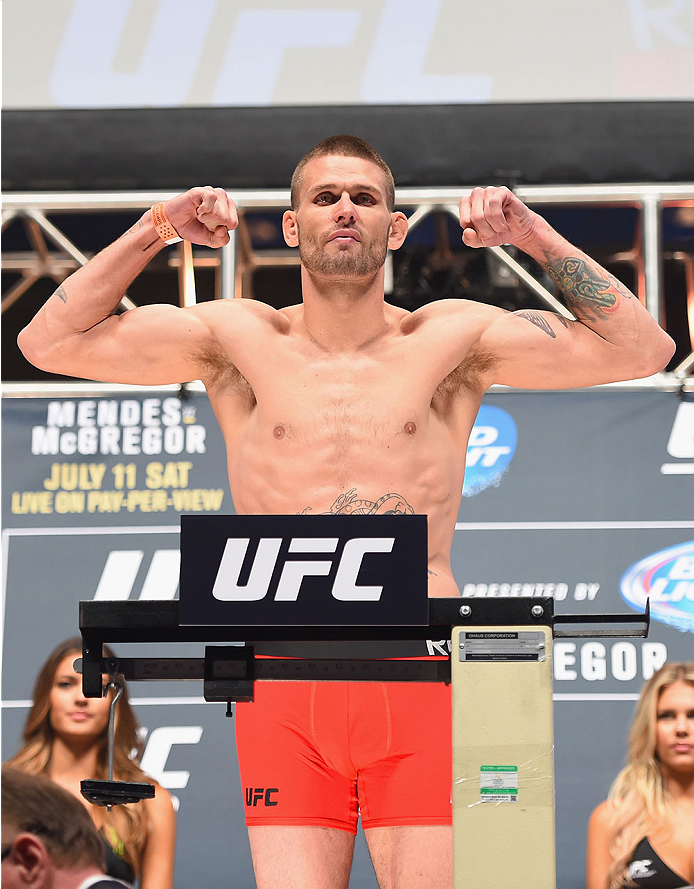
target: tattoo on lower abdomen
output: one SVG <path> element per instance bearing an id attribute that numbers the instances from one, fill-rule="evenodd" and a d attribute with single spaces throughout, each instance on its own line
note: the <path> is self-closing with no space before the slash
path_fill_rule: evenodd
<path id="1" fill-rule="evenodd" d="M 60 298 L 63 303 L 67 303 L 67 294 L 62 284 L 54 291 L 54 294 Z"/>
<path id="2" fill-rule="evenodd" d="M 578 317 L 591 318 L 596 320 L 612 313 L 617 309 L 620 297 L 630 298 L 631 294 L 612 276 L 607 272 L 605 277 L 590 268 L 585 261 L 577 257 L 567 257 L 558 264 L 552 264 L 548 256 L 547 272 L 563 292 L 569 305 Z"/>
<path id="3" fill-rule="evenodd" d="M 356 498 L 356 487 L 337 497 L 329 510 L 318 514 L 323 515 L 375 515 L 398 514 L 414 514 L 414 509 L 402 496 L 396 493 L 387 493 L 375 501 Z M 307 507 L 299 514 L 306 514 L 312 511 L 312 507 Z"/>

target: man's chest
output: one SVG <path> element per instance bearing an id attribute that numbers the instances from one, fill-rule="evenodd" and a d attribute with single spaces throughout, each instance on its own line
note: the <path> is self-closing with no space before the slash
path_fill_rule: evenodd
<path id="1" fill-rule="evenodd" d="M 386 367 L 370 367 L 361 363 L 349 368 L 338 365 L 321 363 L 314 365 L 297 365 L 290 373 L 279 373 L 271 378 L 263 376 L 256 382 L 257 415 L 259 423 L 272 425 L 275 436 L 308 442 L 336 438 L 345 443 L 351 439 L 386 441 L 400 435 L 411 436 L 426 426 L 435 387 L 429 382 L 403 371 L 389 373 Z"/>
<path id="2" fill-rule="evenodd" d="M 296 418 L 321 416 L 338 420 L 358 416 L 380 423 L 386 416 L 396 421 L 427 411 L 438 396 L 465 396 L 465 390 L 474 388 L 474 370 L 470 357 L 446 346 L 425 348 L 414 339 L 402 338 L 398 341 L 386 343 L 378 349 L 340 354 L 322 352 L 287 339 L 276 341 L 262 350 L 238 355 L 237 367 L 250 387 L 260 409 L 289 412 Z"/>

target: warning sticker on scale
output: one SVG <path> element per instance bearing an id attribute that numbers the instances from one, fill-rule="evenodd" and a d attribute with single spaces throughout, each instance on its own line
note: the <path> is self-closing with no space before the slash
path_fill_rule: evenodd
<path id="1" fill-rule="evenodd" d="M 518 802 L 518 767 L 509 765 L 481 765 L 480 770 L 480 802 Z"/>

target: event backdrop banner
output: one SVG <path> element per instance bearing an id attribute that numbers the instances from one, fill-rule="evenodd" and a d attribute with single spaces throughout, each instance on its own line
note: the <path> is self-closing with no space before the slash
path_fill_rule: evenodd
<path id="1" fill-rule="evenodd" d="M 554 646 L 558 874 L 561 889 L 582 888 L 586 821 L 592 807 L 603 798 L 625 755 L 627 729 L 640 686 L 666 660 L 694 659 L 694 399 L 654 390 L 597 389 L 572 392 L 491 392 L 484 401 L 470 439 L 467 473 L 452 550 L 454 572 L 463 597 L 507 598 L 553 595 L 557 613 L 642 613 L 647 595 L 651 599 L 652 623 L 648 639 L 557 639 Z M 224 442 L 206 396 L 192 392 L 184 401 L 169 392 L 126 392 L 110 396 L 3 398 L 2 537 L 4 562 L 3 759 L 16 751 L 38 667 L 55 644 L 76 633 L 79 599 L 172 599 L 178 597 L 180 514 L 234 514 L 226 474 Z M 224 705 L 204 704 L 198 683 L 147 683 L 130 687 L 146 740 L 144 768 L 170 789 L 178 804 L 177 886 L 199 882 L 199 861 L 207 861 L 206 887 L 254 886 L 243 817 L 244 804 L 233 741 L 233 720 L 224 719 Z M 202 655 L 201 645 L 143 646 L 117 645 L 117 654 Z M 376 886 L 361 836 L 350 886 L 371 889 Z M 429 642 L 432 652 L 446 651 L 446 639 Z"/>
<path id="2" fill-rule="evenodd" d="M 5 108 L 127 108 L 140 107 L 400 104 L 689 99 L 694 96 L 694 18 L 689 0 L 583 0 L 579 7 L 546 0 L 496 0 L 494 4 L 464 3 L 459 0 L 279 0 L 261 3 L 227 0 L 95 3 L 91 0 L 4 0 L 3 104 Z M 177 59 L 161 77 L 161 60 Z M 33 76 L 24 76 L 29 64 Z"/>

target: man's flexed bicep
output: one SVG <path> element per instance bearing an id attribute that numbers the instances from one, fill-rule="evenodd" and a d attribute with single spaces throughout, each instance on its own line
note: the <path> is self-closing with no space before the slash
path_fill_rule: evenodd
<path id="1" fill-rule="evenodd" d="M 204 374 L 204 356 L 214 350 L 214 335 L 200 306 L 182 309 L 166 304 L 137 307 L 119 315 L 110 315 L 85 331 L 62 334 L 60 354 L 53 350 L 45 361 L 37 360 L 36 364 L 43 369 L 61 374 L 100 381 L 137 385 L 162 385 L 185 382 L 201 378 Z M 49 338 L 51 334 L 49 327 L 45 332 Z"/>
<path id="2" fill-rule="evenodd" d="M 494 382 L 529 388 L 559 388 L 584 386 L 648 376 L 662 369 L 673 354 L 674 344 L 630 291 L 595 261 L 569 243 L 507 189 L 490 187 L 476 189 L 461 201 L 461 224 L 464 242 L 471 247 L 497 246 L 506 243 L 518 246 L 540 263 L 555 282 L 576 320 L 571 321 L 546 311 L 523 311 L 492 319 L 479 342 L 497 358 Z"/>
<path id="3" fill-rule="evenodd" d="M 556 389 L 585 387 L 650 375 L 660 369 L 646 354 L 614 344 L 583 324 L 549 311 L 530 309 L 524 309 L 513 313 L 500 312 L 489 324 L 478 341 L 477 348 L 495 359 L 490 364 L 487 385 L 497 384 L 530 389 Z"/>
<path id="4" fill-rule="evenodd" d="M 196 342 L 211 334 L 193 310 L 180 310 L 170 306 L 141 307 L 119 316 L 114 314 L 128 286 L 158 252 L 179 235 L 194 243 L 219 248 L 229 241 L 228 231 L 238 224 L 235 206 L 222 189 L 204 187 L 193 189 L 149 211 L 128 231 L 64 281 L 19 336 L 18 343 L 27 360 L 39 367 L 52 372 L 106 381 L 153 384 L 196 378 L 195 361 L 188 356 L 196 353 Z"/>

